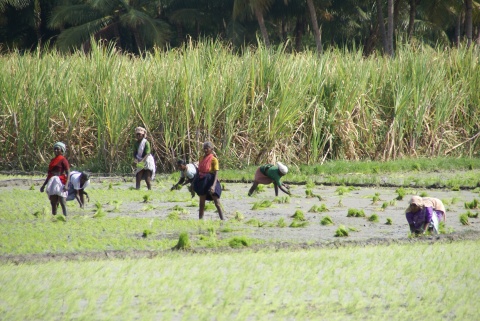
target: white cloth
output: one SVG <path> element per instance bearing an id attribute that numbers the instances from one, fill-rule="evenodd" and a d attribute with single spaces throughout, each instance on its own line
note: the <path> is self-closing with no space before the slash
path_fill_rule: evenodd
<path id="1" fill-rule="evenodd" d="M 144 138 L 143 138 L 138 147 L 136 156 L 135 156 L 138 161 L 142 160 L 143 156 L 142 158 L 143 153 L 147 140 Z"/>
<path id="2" fill-rule="evenodd" d="M 63 184 L 58 176 L 52 176 L 47 183 L 46 190 L 46 192 L 49 196 L 56 195 L 67 198 L 68 192 L 69 191 L 64 191 L 63 188 L 64 188 L 64 184 Z"/>
<path id="3" fill-rule="evenodd" d="M 284 175 L 288 173 L 288 169 L 287 166 L 280 162 L 277 162 L 277 166 L 281 174 L 282 173 Z"/>
<path id="4" fill-rule="evenodd" d="M 83 184 L 85 185 L 81 186 L 80 178 L 81 176 L 81 172 L 76 171 L 72 171 L 70 175 L 70 179 L 69 182 L 72 187 L 76 190 L 84 189 L 88 187 L 90 183 L 90 180 L 88 180 Z"/>
<path id="5" fill-rule="evenodd" d="M 197 173 L 197 166 L 194 165 L 196 164 L 191 164 L 191 163 L 186 165 L 186 169 L 183 171 L 181 171 L 181 176 L 182 178 L 193 179 L 194 177 Z"/>

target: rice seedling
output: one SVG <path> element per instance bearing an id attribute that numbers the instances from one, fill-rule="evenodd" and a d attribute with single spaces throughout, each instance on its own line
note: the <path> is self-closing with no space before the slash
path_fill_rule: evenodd
<path id="1" fill-rule="evenodd" d="M 149 229 L 145 229 L 142 234 L 142 237 L 145 238 L 146 238 L 152 234 L 153 234 L 153 231 Z"/>
<path id="2" fill-rule="evenodd" d="M 463 225 L 470 225 L 469 220 L 468 214 L 464 213 L 459 216 L 460 223 Z"/>
<path id="3" fill-rule="evenodd" d="M 199 201 L 196 199 L 192 199 L 189 204 L 185 205 L 188 207 L 198 207 L 199 205 Z"/>
<path id="4" fill-rule="evenodd" d="M 393 199 L 389 201 L 389 205 L 392 206 L 396 206 L 396 199 Z"/>
<path id="5" fill-rule="evenodd" d="M 114 200 L 112 201 L 114 208 L 111 210 L 114 212 L 118 212 L 120 211 L 120 207 L 122 203 L 123 202 L 118 200 Z"/>
<path id="6" fill-rule="evenodd" d="M 282 204 L 290 204 L 291 201 L 290 196 L 278 196 L 274 198 L 273 203 Z"/>
<path id="7" fill-rule="evenodd" d="M 347 213 L 347 217 L 366 217 L 364 210 L 360 210 L 353 208 L 349 208 Z"/>
<path id="8" fill-rule="evenodd" d="M 428 195 L 429 194 L 425 191 L 421 191 L 423 192 L 420 192 L 419 196 L 422 197 L 427 197 Z"/>
<path id="9" fill-rule="evenodd" d="M 373 213 L 368 219 L 368 221 L 376 223 L 379 222 L 379 218 L 377 214 Z"/>
<path id="10" fill-rule="evenodd" d="M 460 186 L 459 185 L 455 185 L 451 187 L 451 190 L 454 191 L 460 191 Z"/>
<path id="11" fill-rule="evenodd" d="M 336 237 L 348 237 L 349 235 L 349 233 L 346 227 L 342 225 L 340 225 L 337 229 L 334 235 Z"/>
<path id="12" fill-rule="evenodd" d="M 372 198 L 372 204 L 376 204 L 377 202 L 381 200 L 380 197 L 380 193 L 375 193 L 375 194 Z"/>
<path id="13" fill-rule="evenodd" d="M 398 188 L 394 191 L 398 194 L 397 195 L 396 199 L 399 200 L 403 200 L 403 198 L 404 198 L 406 194 L 406 190 L 402 187 Z"/>
<path id="14" fill-rule="evenodd" d="M 383 202 L 381 208 L 383 210 L 384 210 L 390 205 L 389 202 Z"/>
<path id="15" fill-rule="evenodd" d="M 189 214 L 189 211 L 184 208 L 183 207 L 179 205 L 175 205 L 172 209 L 173 211 L 177 211 L 182 214 Z"/>
<path id="16" fill-rule="evenodd" d="M 146 212 L 156 209 L 156 208 L 157 207 L 152 204 L 148 204 L 142 207 L 142 211 Z"/>
<path id="17" fill-rule="evenodd" d="M 213 202 L 206 202 L 205 207 L 205 211 L 215 211 L 216 209 L 216 208 Z"/>
<path id="18" fill-rule="evenodd" d="M 67 220 L 66 216 L 65 216 L 62 214 L 58 214 L 54 216 L 53 219 L 56 222 L 66 222 Z"/>
<path id="19" fill-rule="evenodd" d="M 355 189 L 354 187 L 341 186 L 337 188 L 335 192 L 338 194 L 336 195 L 343 195 Z"/>
<path id="20" fill-rule="evenodd" d="M 479 201 L 475 198 L 470 202 L 466 202 L 464 203 L 464 207 L 467 209 L 478 209 Z"/>
<path id="21" fill-rule="evenodd" d="M 103 208 L 103 206 L 98 200 L 95 204 L 96 209 L 99 210 Z"/>
<path id="22" fill-rule="evenodd" d="M 32 184 L 30 187 L 30 190 L 35 190 L 35 185 Z"/>
<path id="23" fill-rule="evenodd" d="M 266 223 L 254 218 L 252 219 L 251 219 L 245 222 L 245 224 L 250 225 L 256 227 L 262 227 L 266 225 Z"/>
<path id="24" fill-rule="evenodd" d="M 384 224 L 389 225 L 393 225 L 393 222 L 391 218 L 387 218 L 386 221 L 386 223 Z"/>
<path id="25" fill-rule="evenodd" d="M 191 249 L 192 246 L 190 241 L 189 236 L 187 232 L 183 232 L 179 234 L 179 238 L 178 242 L 174 247 L 173 249 L 176 250 L 186 250 Z"/>
<path id="26" fill-rule="evenodd" d="M 291 217 L 295 220 L 301 221 L 305 221 L 306 220 L 304 215 L 303 211 L 299 210 L 296 210 L 294 214 Z"/>
<path id="27" fill-rule="evenodd" d="M 230 247 L 235 248 L 247 247 L 250 246 L 250 242 L 246 237 L 242 236 L 243 237 L 235 237 L 229 240 L 228 243 Z"/>
<path id="28" fill-rule="evenodd" d="M 101 208 L 97 209 L 93 216 L 93 218 L 102 218 L 106 216 L 106 212 Z"/>
<path id="29" fill-rule="evenodd" d="M 300 228 L 305 227 L 309 224 L 308 221 L 302 221 L 294 219 L 289 226 L 289 227 L 294 228 Z"/>
<path id="30" fill-rule="evenodd" d="M 310 181 L 307 181 L 306 185 L 305 185 L 307 189 L 313 189 L 315 187 L 315 183 L 313 181 L 309 180 Z"/>
<path id="31" fill-rule="evenodd" d="M 265 191 L 265 185 L 259 185 L 261 184 L 257 185 L 256 190 L 255 188 L 255 193 L 261 193 Z"/>
<path id="32" fill-rule="evenodd" d="M 354 227 L 348 227 L 348 231 L 357 232 L 359 231 L 359 229 Z"/>
<path id="33" fill-rule="evenodd" d="M 283 217 L 278 220 L 277 221 L 275 224 L 276 227 L 283 228 L 287 226 L 287 223 L 286 223 L 284 218 Z"/>
<path id="34" fill-rule="evenodd" d="M 326 206 L 326 204 L 322 204 L 320 205 L 314 205 L 310 208 L 308 212 L 315 213 L 328 212 L 329 210 Z"/>
<path id="35" fill-rule="evenodd" d="M 330 216 L 326 216 L 323 218 L 322 219 L 320 223 L 325 226 L 329 225 L 333 225 L 334 224 L 333 221 Z"/>
<path id="36" fill-rule="evenodd" d="M 229 233 L 234 231 L 234 229 L 232 227 L 228 226 L 224 226 L 220 231 L 220 232 L 225 233 Z"/>
<path id="37" fill-rule="evenodd" d="M 479 213 L 478 212 L 474 213 L 472 213 L 469 211 L 467 211 L 467 214 L 469 218 L 477 218 L 479 217 Z"/>
<path id="38" fill-rule="evenodd" d="M 257 210 L 264 209 L 268 208 L 272 206 L 272 202 L 269 200 L 263 200 L 261 201 L 253 203 L 252 210 Z"/>
<path id="39" fill-rule="evenodd" d="M 167 215 L 167 219 L 172 220 L 180 220 L 181 216 L 182 213 L 178 211 L 172 211 Z"/>
<path id="40" fill-rule="evenodd" d="M 314 195 L 312 190 L 311 189 L 307 189 L 305 190 L 306 198 L 312 198 L 316 196 Z"/>
<path id="41" fill-rule="evenodd" d="M 239 211 L 235 211 L 234 214 L 234 219 L 237 221 L 243 221 L 245 217 L 244 214 Z"/>
<path id="42" fill-rule="evenodd" d="M 145 194 L 143 197 L 143 202 L 146 203 L 151 202 L 152 200 L 152 195 L 150 194 Z"/>

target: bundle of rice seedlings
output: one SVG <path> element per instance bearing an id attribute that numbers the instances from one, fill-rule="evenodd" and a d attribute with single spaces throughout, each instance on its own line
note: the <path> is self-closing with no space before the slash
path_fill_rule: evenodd
<path id="1" fill-rule="evenodd" d="M 179 205 L 175 205 L 172 209 L 174 211 L 176 211 L 180 213 L 181 214 L 187 214 L 189 213 L 188 210 L 187 210 Z"/>
<path id="2" fill-rule="evenodd" d="M 421 197 L 427 197 L 428 195 L 429 194 L 425 191 L 422 192 L 418 195 Z"/>
<path id="3" fill-rule="evenodd" d="M 375 193 L 375 194 L 372 198 L 372 204 L 376 204 L 379 200 L 380 202 L 380 195 L 379 193 Z"/>
<path id="4" fill-rule="evenodd" d="M 105 217 L 106 215 L 105 211 L 101 208 L 100 209 L 96 209 L 98 210 L 94 213 L 93 218 L 98 218 Z"/>
<path id="5" fill-rule="evenodd" d="M 315 187 L 315 183 L 313 181 L 309 180 L 306 184 L 306 188 L 309 189 L 311 189 Z"/>
<path id="6" fill-rule="evenodd" d="M 291 217 L 295 220 L 301 221 L 305 221 L 306 220 L 304 215 L 303 211 L 299 210 L 296 210 L 294 214 Z"/>
<path id="7" fill-rule="evenodd" d="M 308 222 L 307 221 L 293 220 L 291 224 L 290 223 L 289 227 L 294 228 L 299 228 L 304 227 L 308 225 Z"/>
<path id="8" fill-rule="evenodd" d="M 378 215 L 374 213 L 375 214 L 373 214 L 367 219 L 371 222 L 378 222 L 379 220 L 379 219 Z"/>
<path id="9" fill-rule="evenodd" d="M 245 224 L 246 224 L 257 227 L 262 227 L 267 223 L 263 222 L 259 221 L 261 220 L 255 219 L 251 219 L 245 222 Z"/>
<path id="10" fill-rule="evenodd" d="M 338 229 L 336 231 L 334 236 L 337 237 L 348 237 L 349 234 L 347 229 L 344 227 L 346 226 L 340 225 Z"/>
<path id="11" fill-rule="evenodd" d="M 234 219 L 238 221 L 240 221 L 244 220 L 244 216 L 241 212 L 237 211 L 235 211 L 234 214 Z"/>
<path id="12" fill-rule="evenodd" d="M 205 209 L 203 210 L 208 211 L 216 210 L 216 208 L 213 202 L 207 202 L 205 205 Z"/>
<path id="13" fill-rule="evenodd" d="M 477 211 L 477 213 L 473 213 L 469 211 L 467 211 L 467 214 L 469 218 L 478 218 L 479 214 Z"/>
<path id="14" fill-rule="evenodd" d="M 153 233 L 153 231 L 148 229 L 145 229 L 143 232 L 142 237 L 145 238 L 146 238 Z"/>
<path id="15" fill-rule="evenodd" d="M 272 202 L 268 200 L 262 200 L 264 201 L 255 202 L 252 208 L 252 210 L 255 210 L 268 208 L 272 206 Z"/>
<path id="16" fill-rule="evenodd" d="M 393 222 L 391 218 L 387 218 L 386 223 L 384 224 L 389 225 L 393 225 Z"/>
<path id="17" fill-rule="evenodd" d="M 397 189 L 396 190 L 397 195 L 396 199 L 399 200 L 403 200 L 403 199 L 406 194 L 405 188 L 401 187 Z"/>
<path id="18" fill-rule="evenodd" d="M 250 246 L 250 242 L 247 238 L 242 236 L 243 237 L 235 237 L 231 239 L 230 239 L 228 243 L 230 247 L 235 248 L 247 247 Z"/>
<path id="19" fill-rule="evenodd" d="M 314 195 L 312 190 L 311 189 L 307 189 L 305 190 L 306 198 L 312 198 L 316 196 Z"/>
<path id="20" fill-rule="evenodd" d="M 383 211 L 384 210 L 389 206 L 389 203 L 388 202 L 384 202 L 381 207 Z"/>
<path id="21" fill-rule="evenodd" d="M 286 227 L 287 224 L 286 223 L 284 219 L 285 218 L 280 218 L 276 223 L 276 227 L 282 228 Z"/>
<path id="22" fill-rule="evenodd" d="M 478 209 L 479 201 L 477 199 L 473 199 L 473 201 L 469 202 L 465 202 L 464 205 L 466 209 Z"/>
<path id="23" fill-rule="evenodd" d="M 172 211 L 168 214 L 167 219 L 172 220 L 179 220 L 180 218 L 180 214 L 182 214 L 178 211 Z"/>
<path id="24" fill-rule="evenodd" d="M 470 225 L 468 218 L 468 214 L 464 213 L 465 214 L 460 215 L 459 220 L 460 218 L 460 223 L 463 225 Z"/>
<path id="25" fill-rule="evenodd" d="M 364 217 L 366 216 L 363 210 L 353 209 L 355 208 L 350 208 L 347 213 L 347 217 Z"/>
<path id="26" fill-rule="evenodd" d="M 358 232 L 360 230 L 354 227 L 348 227 L 348 231 Z"/>
<path id="27" fill-rule="evenodd" d="M 181 233 L 180 233 L 178 242 L 173 249 L 176 250 L 187 250 L 191 248 L 191 243 L 189 239 L 188 233 L 184 232 L 183 232 Z"/>
<path id="28" fill-rule="evenodd" d="M 56 216 L 55 214 L 54 220 L 57 222 L 65 222 L 67 221 L 66 217 L 62 214 L 57 214 Z"/>
<path id="29" fill-rule="evenodd" d="M 321 220 L 320 224 L 325 226 L 328 225 L 332 225 L 334 224 L 332 219 L 330 218 L 332 217 L 326 216 Z"/>
<path id="30" fill-rule="evenodd" d="M 317 213 L 325 212 L 329 211 L 325 204 L 321 204 L 320 206 L 316 205 L 314 205 L 310 208 L 308 212 Z"/>
<path id="31" fill-rule="evenodd" d="M 281 196 L 279 197 L 275 197 L 273 201 L 273 203 L 282 204 L 289 204 L 290 202 L 291 201 L 289 196 Z"/>
<path id="32" fill-rule="evenodd" d="M 146 203 L 151 201 L 152 199 L 152 198 L 151 194 L 145 194 L 143 197 L 143 202 Z"/>

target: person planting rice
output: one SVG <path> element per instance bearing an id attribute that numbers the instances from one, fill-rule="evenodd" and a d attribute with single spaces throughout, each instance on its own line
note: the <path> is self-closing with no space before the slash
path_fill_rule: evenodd
<path id="1" fill-rule="evenodd" d="M 188 188 L 191 194 L 192 198 L 195 196 L 195 192 L 194 192 L 192 183 L 197 175 L 198 171 L 198 164 L 197 162 L 188 164 L 183 160 L 178 160 L 177 163 L 177 168 L 180 172 L 180 178 L 178 182 L 174 185 L 172 186 L 171 191 L 178 189 L 179 186 L 184 186 L 182 185 L 190 184 Z"/>
<path id="2" fill-rule="evenodd" d="M 439 221 L 446 221 L 446 216 L 445 207 L 440 199 L 427 197 L 423 198 L 419 196 L 413 196 L 409 202 L 409 206 L 406 210 L 406 216 L 410 229 L 410 233 L 423 234 L 428 230 L 438 234 L 439 230 Z"/>
<path id="3" fill-rule="evenodd" d="M 67 201 L 70 201 L 76 199 L 81 207 L 79 208 L 84 208 L 85 202 L 85 195 L 89 201 L 88 194 L 83 190 L 89 186 L 90 182 L 89 178 L 89 174 L 84 172 L 72 171 L 70 174 L 70 178 L 68 188 L 68 192 Z"/>
<path id="4" fill-rule="evenodd" d="M 136 181 L 136 190 L 140 189 L 140 184 L 142 179 L 144 179 L 146 183 L 148 190 L 151 190 L 151 182 L 155 176 L 155 162 L 151 152 L 150 142 L 146 139 L 147 135 L 147 131 L 141 127 L 137 127 L 135 130 L 136 140 L 134 143 L 133 150 L 135 171 Z"/>
<path id="5" fill-rule="evenodd" d="M 278 189 L 280 188 L 285 194 L 291 195 L 289 190 L 289 186 L 281 182 L 281 177 L 288 173 L 288 169 L 285 165 L 278 161 L 276 166 L 271 164 L 263 165 L 256 169 L 253 183 L 248 193 L 248 196 L 252 196 L 256 189 L 259 184 L 269 185 L 273 182 L 275 190 L 275 196 L 278 196 Z"/>
<path id="6" fill-rule="evenodd" d="M 199 160 L 198 173 L 193 182 L 193 186 L 194 190 L 200 198 L 199 207 L 199 219 L 203 219 L 206 200 L 213 200 L 218 212 L 220 219 L 224 221 L 223 210 L 220 201 L 221 191 L 222 193 L 221 185 L 218 179 L 219 164 L 218 159 L 214 156 L 213 145 L 210 141 L 203 144 L 204 156 Z"/>
<path id="7" fill-rule="evenodd" d="M 40 192 L 44 192 L 46 186 L 46 193 L 48 194 L 52 209 L 52 214 L 56 216 L 59 203 L 62 208 L 63 215 L 67 216 L 66 205 L 66 198 L 68 194 L 67 188 L 69 181 L 69 164 L 67 160 L 63 155 L 66 150 L 66 145 L 61 142 L 56 142 L 53 147 L 55 157 L 50 161 L 47 174 L 47 178 L 40 189 Z"/>

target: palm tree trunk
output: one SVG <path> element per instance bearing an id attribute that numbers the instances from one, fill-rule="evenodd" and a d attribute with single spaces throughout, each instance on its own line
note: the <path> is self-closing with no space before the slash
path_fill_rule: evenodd
<path id="1" fill-rule="evenodd" d="M 472 0 L 465 0 L 465 7 L 466 11 L 465 18 L 465 31 L 467 39 L 467 47 L 470 47 L 472 42 L 472 9 L 473 5 L 472 4 Z"/>
<path id="2" fill-rule="evenodd" d="M 384 52 L 388 53 L 388 46 L 386 33 L 385 29 L 383 13 L 382 2 L 381 0 L 376 0 L 377 8 L 377 18 L 379 27 L 380 39 L 381 37 Z"/>
<path id="3" fill-rule="evenodd" d="M 387 40 L 388 50 L 387 54 L 391 56 L 393 56 L 394 53 L 393 48 L 393 44 L 394 24 L 394 9 L 393 0 L 388 0 L 387 3 Z"/>
<path id="4" fill-rule="evenodd" d="M 35 0 L 34 3 L 34 18 L 35 30 L 37 38 L 37 45 L 40 49 L 41 45 L 42 36 L 41 29 L 42 20 L 41 17 L 41 9 L 40 0 Z"/>
<path id="5" fill-rule="evenodd" d="M 254 12 L 255 10 L 255 15 L 259 24 L 259 25 L 265 44 L 266 47 L 270 47 L 270 44 L 267 30 L 265 24 L 264 18 L 262 13 L 261 10 L 257 7 L 255 7 Z"/>
<path id="6" fill-rule="evenodd" d="M 300 52 L 302 48 L 302 40 L 304 32 L 304 26 L 303 15 L 297 17 L 295 31 L 295 50 L 298 52 Z"/>
<path id="7" fill-rule="evenodd" d="M 409 21 L 407 34 L 408 36 L 408 40 L 411 41 L 414 31 L 414 26 L 416 14 L 416 0 L 410 0 L 410 4 Z"/>
<path id="8" fill-rule="evenodd" d="M 460 46 L 461 34 L 461 25 L 462 19 L 462 15 L 461 11 L 458 15 L 455 30 L 455 42 L 457 47 Z"/>
<path id="9" fill-rule="evenodd" d="M 318 54 L 322 54 L 323 51 L 321 39 L 321 35 L 319 29 L 317 19 L 317 17 L 314 4 L 313 5 L 313 0 L 307 0 L 307 4 L 310 14 L 311 21 L 314 32 L 316 46 L 317 52 Z"/>

